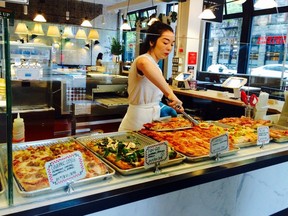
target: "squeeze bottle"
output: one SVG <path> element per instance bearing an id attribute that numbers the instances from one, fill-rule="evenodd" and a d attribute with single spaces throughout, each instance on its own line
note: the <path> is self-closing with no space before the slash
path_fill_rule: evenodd
<path id="1" fill-rule="evenodd" d="M 15 143 L 24 142 L 25 140 L 25 129 L 24 122 L 23 118 L 20 118 L 20 114 L 18 112 L 17 118 L 14 119 L 13 125 L 12 142 Z"/>

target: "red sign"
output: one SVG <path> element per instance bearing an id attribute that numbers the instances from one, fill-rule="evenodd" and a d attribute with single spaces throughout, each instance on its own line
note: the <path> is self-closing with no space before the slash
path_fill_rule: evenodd
<path id="1" fill-rule="evenodd" d="M 258 38 L 257 43 L 258 44 L 271 44 L 269 45 L 278 44 L 285 44 L 286 38 L 286 36 L 262 36 Z"/>
<path id="2" fill-rule="evenodd" d="M 197 52 L 188 52 L 188 64 L 196 64 L 197 62 Z"/>

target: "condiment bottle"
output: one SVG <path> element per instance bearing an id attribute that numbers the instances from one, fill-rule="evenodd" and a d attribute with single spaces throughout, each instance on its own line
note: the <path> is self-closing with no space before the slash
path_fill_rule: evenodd
<path id="1" fill-rule="evenodd" d="M 12 142 L 15 143 L 24 142 L 25 140 L 25 129 L 24 122 L 23 118 L 20 118 L 20 114 L 18 112 L 17 118 L 14 119 L 13 126 L 13 131 L 12 136 L 13 134 Z"/>

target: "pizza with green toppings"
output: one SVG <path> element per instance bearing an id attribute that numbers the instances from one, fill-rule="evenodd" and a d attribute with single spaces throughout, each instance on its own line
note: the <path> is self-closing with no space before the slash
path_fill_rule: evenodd
<path id="1" fill-rule="evenodd" d="M 144 149 L 141 144 L 136 141 L 127 141 L 119 140 L 115 138 L 107 137 L 103 137 L 103 138 L 91 140 L 86 144 L 90 149 L 103 157 L 121 169 L 126 170 L 138 167 L 144 166 Z M 177 157 L 177 153 L 169 147 L 169 158 L 172 159 Z"/>

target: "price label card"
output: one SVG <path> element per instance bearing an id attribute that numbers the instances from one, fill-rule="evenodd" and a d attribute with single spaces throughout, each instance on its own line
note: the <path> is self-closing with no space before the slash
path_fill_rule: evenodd
<path id="1" fill-rule="evenodd" d="M 82 103 L 80 104 L 75 104 L 75 115 L 80 115 L 91 114 L 91 104 L 87 103 Z"/>
<path id="2" fill-rule="evenodd" d="M 168 146 L 167 142 L 161 142 L 147 146 L 144 147 L 144 166 L 147 167 L 153 166 L 157 163 L 162 163 L 169 160 L 168 147 Z"/>
<path id="3" fill-rule="evenodd" d="M 257 129 L 257 145 L 261 145 L 269 143 L 270 141 L 269 126 L 259 126 Z"/>
<path id="4" fill-rule="evenodd" d="M 86 176 L 86 172 L 81 152 L 79 151 L 75 151 L 75 152 L 68 154 L 64 156 L 45 163 L 46 172 L 48 176 L 49 183 L 52 190 L 66 185 L 70 182 L 78 180 L 83 178 Z"/>
<path id="5" fill-rule="evenodd" d="M 228 139 L 228 135 L 227 133 L 213 138 L 210 141 L 210 157 L 212 157 L 222 152 L 228 151 L 229 150 Z"/>

